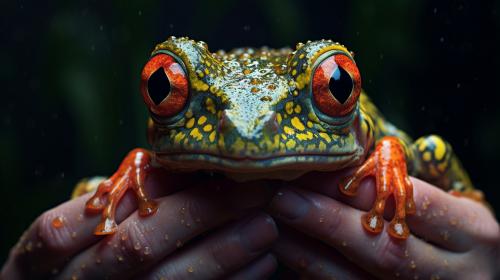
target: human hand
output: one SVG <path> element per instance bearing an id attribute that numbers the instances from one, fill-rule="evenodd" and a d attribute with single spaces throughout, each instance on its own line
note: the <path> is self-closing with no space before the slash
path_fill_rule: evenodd
<path id="1" fill-rule="evenodd" d="M 132 193 L 127 193 L 117 209 L 118 230 L 114 235 L 103 237 L 93 235 L 93 230 L 101 216 L 84 214 L 85 203 L 90 194 L 74 199 L 45 212 L 33 223 L 13 249 L 0 275 L 1 279 L 35 279 L 51 277 L 68 279 L 74 276 L 79 279 L 110 278 L 133 278 L 148 279 L 164 277 L 168 279 L 190 279 L 232 277 L 240 279 L 269 276 L 276 268 L 276 259 L 266 251 L 277 237 L 277 229 L 271 217 L 255 210 L 268 202 L 273 192 L 258 182 L 234 186 L 227 180 L 201 181 L 191 175 L 164 175 L 152 173 L 145 182 L 148 193 L 157 198 L 159 209 L 154 215 L 144 218 L 138 217 L 135 199 Z"/>
<path id="2" fill-rule="evenodd" d="M 338 189 L 338 179 L 345 177 L 326 173 L 312 173 L 296 181 L 294 187 L 283 187 L 273 199 L 269 211 L 280 226 L 280 236 L 272 251 L 279 260 L 299 273 L 317 279 L 331 278 L 362 279 L 372 278 L 389 279 L 398 278 L 405 279 L 491 279 L 499 275 L 500 235 L 498 223 L 486 207 L 472 200 L 455 197 L 418 179 L 412 178 L 417 214 L 408 217 L 407 221 L 412 233 L 406 241 L 398 241 L 388 235 L 385 231 L 378 235 L 373 235 L 365 231 L 361 223 L 361 215 L 371 207 L 375 197 L 374 180 L 365 180 L 354 198 L 343 196 Z M 393 214 L 388 211 L 384 217 L 390 220 Z M 386 209 L 395 209 L 390 203 Z"/>

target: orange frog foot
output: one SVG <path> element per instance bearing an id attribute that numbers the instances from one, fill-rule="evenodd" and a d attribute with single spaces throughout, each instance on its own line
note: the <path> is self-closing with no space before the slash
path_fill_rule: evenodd
<path id="1" fill-rule="evenodd" d="M 137 197 L 139 206 L 139 216 L 147 216 L 153 214 L 157 209 L 157 205 L 154 201 L 149 199 L 146 194 L 144 188 L 144 180 L 148 171 L 152 168 L 150 164 L 151 162 L 151 154 L 146 150 L 138 148 L 131 151 L 122 162 L 118 170 L 108 179 L 100 183 L 95 193 L 86 203 L 86 207 L 87 211 L 95 213 L 102 211 L 102 216 L 101 221 L 95 229 L 94 233 L 97 235 L 105 235 L 114 233 L 117 229 L 115 218 L 116 207 L 123 196 L 128 189 L 133 189 Z"/>
<path id="2" fill-rule="evenodd" d="M 377 143 L 375 150 L 369 157 L 356 171 L 352 176 L 345 179 L 339 185 L 340 191 L 346 195 L 351 196 L 355 195 L 363 178 L 370 176 L 375 176 L 376 180 L 376 197 L 373 208 L 366 214 L 362 218 L 362 224 L 367 231 L 377 234 L 381 232 L 384 226 L 384 222 L 383 217 L 386 201 L 391 194 L 394 195 L 396 211 L 388 229 L 388 233 L 393 237 L 399 239 L 405 239 L 409 237 L 410 232 L 405 220 L 406 214 L 415 214 L 415 205 L 413 197 L 413 186 L 408 176 L 404 149 L 403 145 L 398 138 L 390 136 L 386 136 Z"/>

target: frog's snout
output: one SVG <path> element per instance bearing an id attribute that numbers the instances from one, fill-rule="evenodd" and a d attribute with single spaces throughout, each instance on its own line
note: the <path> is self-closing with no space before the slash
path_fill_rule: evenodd
<path id="1" fill-rule="evenodd" d="M 250 140 L 261 138 L 263 136 L 271 136 L 279 132 L 279 125 L 277 121 L 277 116 L 275 111 L 269 111 L 264 114 L 256 116 L 255 118 L 248 118 L 248 116 L 243 116 L 240 114 L 236 114 L 232 109 L 227 109 L 223 111 L 218 124 L 219 133 L 224 135 L 226 137 L 230 135 L 236 134 L 241 137 Z"/>

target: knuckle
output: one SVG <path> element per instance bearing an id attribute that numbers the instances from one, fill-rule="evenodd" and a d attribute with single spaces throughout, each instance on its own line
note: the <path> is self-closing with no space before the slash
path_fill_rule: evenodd
<path id="1" fill-rule="evenodd" d="M 64 252 L 71 243 L 70 241 L 71 235 L 68 226 L 57 227 L 53 225 L 53 220 L 57 218 L 57 214 L 52 211 L 47 211 L 38 218 L 36 222 L 36 233 L 39 240 L 45 247 L 47 251 L 54 253 L 60 253 Z M 64 220 L 61 216 L 62 221 L 64 224 Z"/>
<path id="2" fill-rule="evenodd" d="M 375 265 L 384 271 L 397 271 L 405 262 L 401 260 L 405 260 L 405 248 L 391 239 L 388 234 L 383 234 L 379 240 L 378 245 L 375 249 Z"/>

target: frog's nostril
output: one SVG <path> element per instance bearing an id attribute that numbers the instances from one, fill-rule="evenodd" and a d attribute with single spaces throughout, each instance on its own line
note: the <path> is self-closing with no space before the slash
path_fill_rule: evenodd
<path id="1" fill-rule="evenodd" d="M 224 133 L 229 131 L 235 127 L 234 123 L 233 122 L 230 118 L 227 113 L 227 110 L 223 110 L 218 124 L 218 128 L 221 133 Z"/>
<path id="2" fill-rule="evenodd" d="M 263 131 L 264 133 L 269 135 L 273 135 L 277 133 L 279 129 L 279 125 L 277 121 L 277 119 L 276 112 L 273 111 L 264 121 Z"/>

